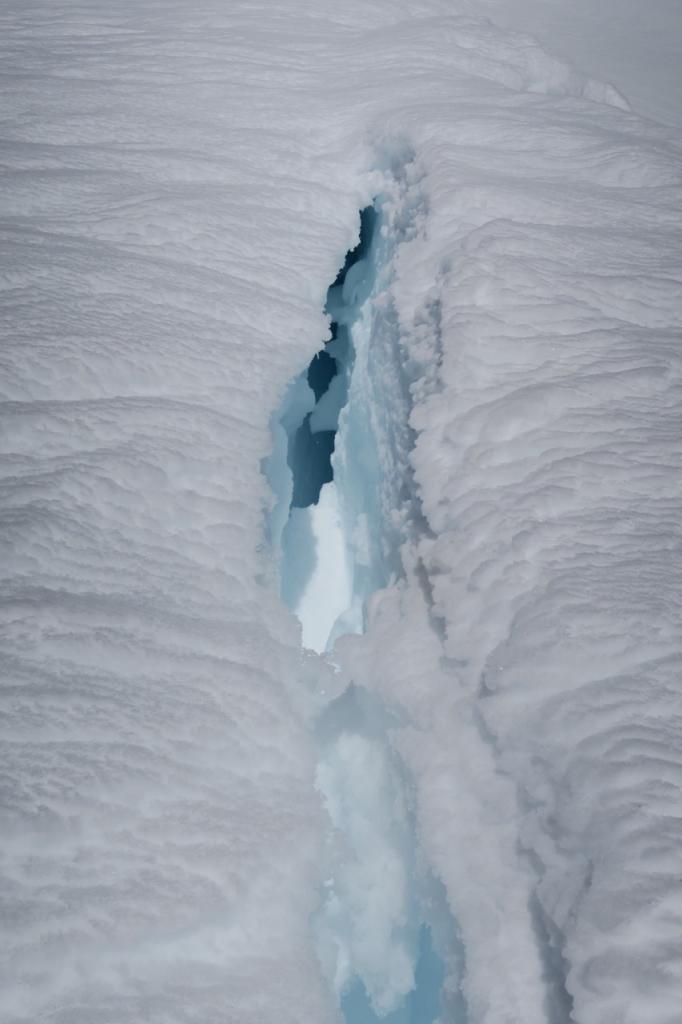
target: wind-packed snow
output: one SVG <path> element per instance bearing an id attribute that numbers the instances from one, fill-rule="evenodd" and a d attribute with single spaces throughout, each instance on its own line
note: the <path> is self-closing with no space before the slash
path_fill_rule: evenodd
<path id="1" fill-rule="evenodd" d="M 589 75 L 596 73 L 624 92 L 635 110 L 645 116 L 682 127 L 682 6 L 675 0 L 578 0 L 479 0 L 479 10 L 499 24 L 517 31 L 530 33 L 552 52 L 567 58 L 580 70 Z"/>
<path id="2" fill-rule="evenodd" d="M 679 1024 L 682 989 L 680 874 L 682 755 L 680 549 L 682 480 L 680 132 L 632 114 L 621 92 L 487 21 L 475 1 L 421 0 L 155 3 L 32 2 L 3 7 L 2 372 L 2 879 L 0 1017 L 2 1024 L 125 1024 L 374 1021 L 429 1024 L 437 1001 L 444 1024 Z M 327 290 L 359 236 L 359 212 L 376 201 L 382 213 L 375 276 L 356 271 L 356 356 L 345 404 L 331 391 L 310 431 L 337 430 L 332 482 L 293 547 L 285 539 L 294 491 L 286 431 L 315 408 L 304 372 L 330 335 Z M 320 633 L 352 602 L 330 658 L 313 653 L 295 614 L 312 572 L 323 604 L 327 575 L 343 593 Z"/>

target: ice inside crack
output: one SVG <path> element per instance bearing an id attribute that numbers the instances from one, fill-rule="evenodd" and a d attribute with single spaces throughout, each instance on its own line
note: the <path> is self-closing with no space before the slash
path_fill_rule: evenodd
<path id="1" fill-rule="evenodd" d="M 279 534 L 281 554 L 280 586 L 282 598 L 301 621 L 303 646 L 322 653 L 340 633 L 361 632 L 363 595 L 356 592 L 357 577 L 348 541 L 349 524 L 340 500 L 334 470 L 335 441 L 344 408 L 347 403 L 356 350 L 354 336 L 361 327 L 363 312 L 375 279 L 375 230 L 378 218 L 373 206 L 361 212 L 360 242 L 348 255 L 327 296 L 326 311 L 331 319 L 331 336 L 300 377 L 291 385 L 275 425 L 286 438 L 279 446 L 286 445 L 286 459 L 290 480 L 279 495 L 291 495 L 286 520 Z M 287 473 L 270 471 L 270 479 L 284 480 Z"/>
<path id="2" fill-rule="evenodd" d="M 269 530 L 280 558 L 280 593 L 300 621 L 303 647 L 325 655 L 341 635 L 363 632 L 365 600 L 388 580 L 389 572 L 373 540 L 382 527 L 374 500 L 380 465 L 370 409 L 375 400 L 368 357 L 373 325 L 373 291 L 386 256 L 386 241 L 381 232 L 380 204 L 360 211 L 360 238 L 328 291 L 325 310 L 330 319 L 330 338 L 291 385 L 273 422 L 274 452 L 266 471 L 279 500 Z M 438 929 L 441 947 L 453 946 L 452 924 L 442 894 L 434 898 L 432 884 L 418 867 L 410 785 L 387 735 L 391 716 L 359 680 L 328 706 L 317 725 L 318 757 L 316 784 L 329 816 L 324 894 L 313 924 L 321 966 L 348 1024 L 430 1024 L 439 1017 L 445 967 L 434 947 L 432 926 Z M 424 905 L 430 905 L 428 924 L 425 920 Z"/>

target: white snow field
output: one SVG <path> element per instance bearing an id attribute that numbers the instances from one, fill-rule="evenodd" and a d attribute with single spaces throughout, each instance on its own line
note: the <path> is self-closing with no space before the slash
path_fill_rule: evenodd
<path id="1" fill-rule="evenodd" d="M 625 93 L 636 112 L 682 128 L 682 6 L 677 0 L 531 0 L 478 0 L 480 11 L 504 27 L 530 33 L 554 53 L 568 58 L 585 74 L 598 73 Z"/>
<path id="2" fill-rule="evenodd" d="M 682 137 L 677 129 L 639 118 L 616 88 L 572 69 L 527 37 L 492 26 L 476 4 L 449 0 L 248 0 L 6 0 L 0 12 L 3 103 L 2 186 L 2 794 L 0 832 L 0 1023 L 20 1024 L 679 1024 L 682 1019 Z"/>

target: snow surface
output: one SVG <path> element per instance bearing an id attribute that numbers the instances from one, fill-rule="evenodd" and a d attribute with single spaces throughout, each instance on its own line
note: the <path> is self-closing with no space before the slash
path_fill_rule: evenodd
<path id="1" fill-rule="evenodd" d="M 682 481 L 680 132 L 630 114 L 620 93 L 481 18 L 479 5 L 448 0 L 239 2 L 8 3 L 3 5 L 0 42 L 4 79 L 2 437 L 3 810 L 0 1019 L 6 1024 L 335 1022 L 343 992 L 329 983 L 325 891 L 331 857 L 348 890 L 370 894 L 344 926 L 355 976 L 384 1010 L 417 972 L 415 885 L 433 879 L 431 934 L 444 968 L 443 1020 L 488 1024 L 679 1024 L 682 989 L 680 871 L 682 762 L 680 552 Z M 340 419 L 334 483 L 352 533 L 357 593 L 368 599 L 365 635 L 338 638 L 333 661 L 302 651 L 300 626 L 278 595 L 288 479 L 272 480 L 273 412 L 309 401 L 294 384 L 328 335 L 324 296 L 358 234 L 358 210 L 382 196 L 384 270 L 373 286 L 354 388 Z M 358 694 L 364 731 L 346 726 L 350 696 Z M 344 781 L 367 805 L 338 803 Z"/>
<path id="2" fill-rule="evenodd" d="M 567 58 L 585 74 L 596 74 L 612 83 L 627 97 L 636 111 L 656 120 L 682 127 L 682 6 L 678 0 L 520 0 L 479 0 L 479 10 L 501 26 L 533 34 L 548 49 Z"/>

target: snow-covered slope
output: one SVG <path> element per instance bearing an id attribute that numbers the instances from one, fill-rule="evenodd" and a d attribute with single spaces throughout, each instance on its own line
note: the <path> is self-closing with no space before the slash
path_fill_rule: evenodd
<path id="1" fill-rule="evenodd" d="M 548 49 L 571 60 L 577 68 L 588 74 L 597 74 L 616 85 L 626 96 L 639 114 L 682 127 L 682 8 L 677 0 L 570 0 L 478 0 L 479 9 L 501 25 L 522 32 L 532 33 Z"/>
<path id="2" fill-rule="evenodd" d="M 438 888 L 431 928 L 446 971 L 443 1020 L 466 1011 L 470 1024 L 677 1024 L 682 997 L 679 879 L 682 726 L 680 702 L 680 242 L 680 137 L 628 113 L 618 93 L 477 17 L 476 5 L 437 0 L 331 3 L 55 3 L 5 4 L 0 42 L 4 78 L 2 436 L 3 813 L 0 1019 L 4 1022 L 332 1022 L 340 1013 L 320 940 L 330 821 L 349 820 L 348 847 L 362 864 L 366 820 L 380 827 L 387 854 Z M 275 500 L 265 473 L 273 414 L 328 335 L 324 296 L 358 235 L 358 211 L 381 197 L 385 259 L 368 305 L 370 355 L 348 408 L 371 424 L 380 463 L 372 521 L 400 569 L 370 603 L 364 635 L 339 640 L 333 662 L 301 650 L 299 624 L 278 596 L 277 560 L 266 535 Z M 381 928 L 354 922 L 353 968 L 381 1010 L 409 977 L 379 983 L 384 924 L 395 939 L 414 894 L 397 907 L 380 857 L 367 885 L 382 908 Z M 351 678 L 369 708 L 364 740 L 349 739 L 334 700 Z M 368 799 L 360 817 L 332 806 L 343 785 Z M 347 481 L 354 474 L 349 412 L 337 439 Z"/>

